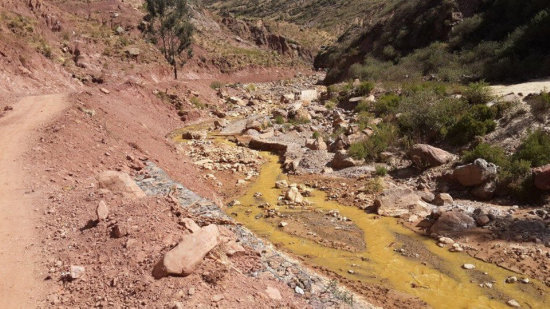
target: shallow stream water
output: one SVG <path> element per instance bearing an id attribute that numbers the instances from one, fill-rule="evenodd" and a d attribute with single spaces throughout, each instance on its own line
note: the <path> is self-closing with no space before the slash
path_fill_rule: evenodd
<path id="1" fill-rule="evenodd" d="M 257 217 L 265 211 L 257 205 L 267 202 L 272 205 L 277 205 L 279 197 L 285 192 L 275 188 L 275 182 L 286 178 L 281 169 L 278 156 L 262 152 L 267 161 L 262 168 L 259 176 L 249 188 L 246 194 L 239 199 L 241 205 L 228 208 L 226 212 L 257 235 L 270 241 L 284 251 L 303 258 L 307 264 L 320 266 L 347 278 L 395 289 L 420 298 L 435 308 L 507 308 L 506 302 L 511 299 L 515 299 L 525 308 L 549 308 L 550 304 L 548 293 L 541 294 L 540 290 L 549 292 L 548 288 L 538 281 L 533 280 L 528 284 L 517 283 L 513 284 L 504 283 L 508 276 L 521 276 L 492 264 L 475 259 L 464 253 L 449 252 L 447 248 L 439 248 L 433 240 L 417 234 L 401 225 L 393 218 L 379 218 L 355 207 L 341 205 L 333 201 L 326 201 L 324 192 L 315 190 L 309 200 L 314 208 L 326 211 L 338 210 L 341 215 L 351 219 L 363 232 L 366 249 L 360 252 L 352 252 L 327 247 L 310 240 L 286 233 L 274 221 Z M 414 247 L 430 257 L 425 261 L 420 258 L 408 257 L 394 250 L 404 243 L 414 243 Z M 494 281 L 492 288 L 480 287 L 480 283 Z M 474 270 L 463 269 L 462 265 L 467 263 L 476 265 Z M 254 196 L 258 191 L 262 194 L 261 200 Z M 274 206 L 279 207 L 282 211 L 285 206 Z"/>

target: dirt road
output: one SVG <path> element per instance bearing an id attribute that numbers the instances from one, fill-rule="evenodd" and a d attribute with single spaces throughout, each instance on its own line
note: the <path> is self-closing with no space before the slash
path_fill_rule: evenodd
<path id="1" fill-rule="evenodd" d="M 28 170 L 24 170 L 23 154 L 31 149 L 36 137 L 35 130 L 46 124 L 57 117 L 68 105 L 64 95 L 45 95 L 25 98 L 15 105 L 13 111 L 9 111 L 4 117 L 0 118 L 0 308 L 8 309 L 15 308 L 29 308 L 36 307 L 36 301 L 43 296 L 44 291 L 39 273 L 36 269 L 40 252 L 38 246 L 39 242 L 35 228 L 38 214 L 34 210 L 39 205 L 40 201 L 34 194 L 30 194 L 26 186 Z"/>
<path id="2" fill-rule="evenodd" d="M 498 95 L 505 95 L 511 93 L 517 93 L 515 94 L 521 93 L 525 96 L 529 94 L 537 94 L 543 90 L 550 91 L 550 79 L 542 79 L 540 80 L 535 80 L 519 84 L 505 85 L 495 85 L 491 87 L 494 93 Z"/>

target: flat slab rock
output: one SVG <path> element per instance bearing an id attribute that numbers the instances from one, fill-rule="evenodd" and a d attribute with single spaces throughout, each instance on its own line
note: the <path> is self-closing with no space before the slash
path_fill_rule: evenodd
<path id="1" fill-rule="evenodd" d="M 375 206 L 378 214 L 383 216 L 396 217 L 402 217 L 415 215 L 421 217 L 429 215 L 433 207 L 421 200 L 420 196 L 415 193 L 412 189 L 406 188 L 398 188 L 394 189 L 389 189 L 384 191 L 375 201 Z"/>
<path id="2" fill-rule="evenodd" d="M 179 244 L 167 253 L 165 255 L 163 259 L 156 269 L 155 274 L 157 278 L 169 275 L 184 276 L 188 275 L 194 272 L 195 270 L 209 252 L 219 244 L 219 231 L 217 226 L 212 224 L 195 231 L 194 233 L 185 235 Z"/>
<path id="3" fill-rule="evenodd" d="M 108 190 L 116 194 L 121 194 L 126 197 L 135 198 L 141 198 L 147 196 L 131 177 L 127 174 L 122 172 L 114 171 L 105 171 L 98 176 L 99 188 L 102 189 Z"/>

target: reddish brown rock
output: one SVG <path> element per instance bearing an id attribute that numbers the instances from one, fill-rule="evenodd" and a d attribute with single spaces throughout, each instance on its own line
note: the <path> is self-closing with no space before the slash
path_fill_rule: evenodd
<path id="1" fill-rule="evenodd" d="M 473 163 L 457 167 L 454 171 L 453 176 L 454 179 L 464 186 L 475 186 L 483 184 L 486 181 L 495 177 L 497 173 L 497 167 L 493 164 L 486 161 L 482 159 L 476 159 Z"/>
<path id="2" fill-rule="evenodd" d="M 219 231 L 217 225 L 209 225 L 202 228 L 196 232 L 191 234 L 185 235 L 179 244 L 165 255 L 163 259 L 156 268 L 154 272 L 155 277 L 159 278 L 168 275 L 185 276 L 191 274 L 198 266 L 209 252 L 219 244 Z"/>
<path id="3" fill-rule="evenodd" d="M 423 202 L 419 196 L 410 189 L 404 189 L 401 188 L 397 189 L 385 190 L 375 201 L 374 205 L 378 214 L 383 216 L 396 217 L 404 217 L 414 215 L 421 217 L 429 215 L 431 211 L 431 207 L 427 203 Z"/>
<path id="4" fill-rule="evenodd" d="M 409 152 L 409 156 L 415 165 L 422 168 L 427 167 L 434 167 L 442 165 L 452 161 L 455 157 L 454 155 L 442 149 L 425 144 L 415 144 Z"/>
<path id="5" fill-rule="evenodd" d="M 144 192 L 137 185 L 131 177 L 127 174 L 122 172 L 112 171 L 105 171 L 98 176 L 99 188 L 108 190 L 116 194 L 120 194 L 126 197 L 135 198 L 140 198 L 146 196 Z"/>
<path id="6" fill-rule="evenodd" d="M 430 229 L 430 232 L 438 235 L 445 236 L 453 236 L 460 232 L 467 230 L 476 226 L 474 219 L 472 217 L 465 213 L 457 211 L 451 211 L 442 213 Z"/>

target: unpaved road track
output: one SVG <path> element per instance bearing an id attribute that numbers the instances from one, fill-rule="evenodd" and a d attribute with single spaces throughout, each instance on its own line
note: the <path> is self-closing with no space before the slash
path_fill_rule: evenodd
<path id="1" fill-rule="evenodd" d="M 543 90 L 550 91 L 550 79 L 543 79 L 539 80 L 535 80 L 519 84 L 505 85 L 495 85 L 491 87 L 494 93 L 498 95 L 505 95 L 511 93 L 523 93 L 523 95 L 534 94 L 538 94 Z"/>
<path id="2" fill-rule="evenodd" d="M 25 184 L 29 176 L 24 168 L 23 156 L 25 152 L 31 149 L 33 144 L 36 140 L 35 130 L 51 121 L 61 114 L 68 105 L 65 95 L 48 95 L 42 96 L 26 97 L 14 106 L 14 110 L 7 113 L 4 117 L 0 118 L 0 308 L 4 309 L 19 308 L 36 308 L 37 302 L 43 296 L 44 290 L 41 278 L 36 270 L 40 252 L 38 247 L 39 239 L 35 230 L 38 214 L 33 210 L 38 207 L 40 200 L 28 193 Z"/>

